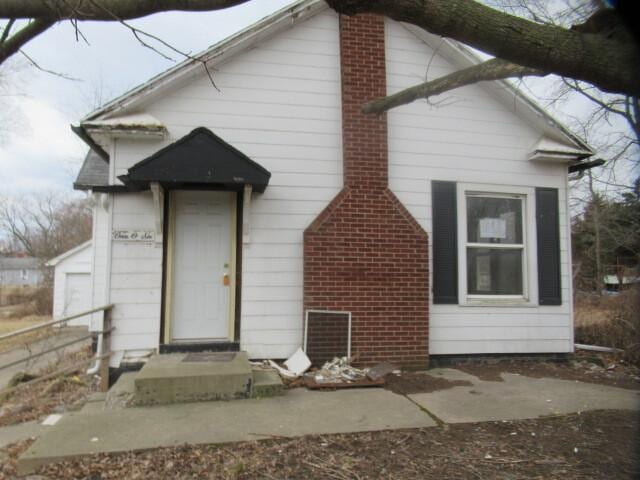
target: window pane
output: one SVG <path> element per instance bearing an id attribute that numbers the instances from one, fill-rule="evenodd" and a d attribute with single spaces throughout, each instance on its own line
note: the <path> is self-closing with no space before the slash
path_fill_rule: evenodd
<path id="1" fill-rule="evenodd" d="M 466 200 L 467 206 L 468 242 L 479 243 L 501 243 L 522 244 L 522 200 L 517 198 L 483 197 L 468 196 Z"/>
<path id="2" fill-rule="evenodd" d="M 523 295 L 522 249 L 489 249 L 468 247 L 467 252 L 467 280 L 468 294 L 473 295 Z"/>

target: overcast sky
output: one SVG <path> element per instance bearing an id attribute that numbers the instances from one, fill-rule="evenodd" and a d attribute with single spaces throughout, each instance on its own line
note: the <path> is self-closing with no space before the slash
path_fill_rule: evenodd
<path id="1" fill-rule="evenodd" d="M 75 124 L 101 102 L 107 101 L 174 65 L 156 53 L 140 45 L 126 27 L 110 22 L 86 22 L 79 24 L 82 34 L 87 38 L 89 45 L 81 39 L 77 42 L 74 28 L 67 22 L 56 26 L 29 43 L 23 50 L 42 67 L 79 79 L 72 81 L 41 72 L 28 65 L 24 57 L 18 55 L 11 66 L 0 65 L 0 196 L 19 196 L 29 192 L 47 190 L 66 190 L 71 193 L 72 184 L 87 148 L 70 130 L 69 125 Z M 131 22 L 135 26 L 161 38 L 182 51 L 196 53 L 292 2 L 292 0 L 256 0 L 222 11 L 206 13 L 162 13 Z M 179 55 L 171 53 L 176 61 L 184 60 Z"/>
<path id="2" fill-rule="evenodd" d="M 150 50 L 140 45 L 127 27 L 111 22 L 85 22 L 78 25 L 87 42 L 76 38 L 75 29 L 66 21 L 56 26 L 38 37 L 25 47 L 25 52 L 42 67 L 79 79 L 75 82 L 36 70 L 20 55 L 14 56 L 13 63 L 0 66 L 0 196 L 19 197 L 25 193 L 53 190 L 65 190 L 72 194 L 72 185 L 87 148 L 69 128 L 97 106 L 144 82 L 175 64 Z M 206 13 L 162 13 L 131 22 L 135 26 L 168 42 L 182 51 L 196 53 L 292 2 L 292 0 L 254 0 L 245 4 L 222 11 Z M 565 113 L 586 111 L 589 102 L 571 102 L 561 105 L 562 111 L 554 113 L 562 121 L 568 121 Z M 539 94 L 549 90 L 550 79 L 527 81 Z M 619 123 L 605 127 L 616 132 L 625 127 Z M 177 62 L 184 59 L 177 54 L 169 52 Z"/>

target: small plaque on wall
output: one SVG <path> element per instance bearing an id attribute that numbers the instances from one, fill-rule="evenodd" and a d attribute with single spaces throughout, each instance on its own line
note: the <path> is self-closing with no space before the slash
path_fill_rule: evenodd
<path id="1" fill-rule="evenodd" d="M 155 232 L 151 230 L 112 230 L 112 239 L 116 241 L 141 242 L 153 242 L 155 239 Z"/>

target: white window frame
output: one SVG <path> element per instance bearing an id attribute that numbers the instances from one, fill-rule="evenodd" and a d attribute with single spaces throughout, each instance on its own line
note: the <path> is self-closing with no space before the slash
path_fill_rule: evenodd
<path id="1" fill-rule="evenodd" d="M 535 233 L 535 189 L 527 187 L 514 187 L 499 185 L 464 183 L 458 183 L 457 188 L 458 222 L 458 280 L 459 304 L 465 306 L 536 306 L 538 301 L 537 276 L 537 263 L 534 256 L 537 251 L 537 243 Z M 466 200 L 469 195 L 493 198 L 503 197 L 510 198 L 516 197 L 522 199 L 522 235 L 523 241 L 522 252 L 523 295 L 483 295 L 467 294 L 467 251 L 468 241 Z M 472 247 L 503 248 L 513 248 L 512 244 L 486 244 L 472 243 Z"/>

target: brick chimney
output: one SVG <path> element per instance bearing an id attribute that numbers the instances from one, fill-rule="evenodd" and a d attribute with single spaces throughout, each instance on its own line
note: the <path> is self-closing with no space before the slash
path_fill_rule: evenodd
<path id="1" fill-rule="evenodd" d="M 360 107 L 369 100 L 386 95 L 384 17 L 367 14 L 340 17 L 340 37 L 342 92 L 342 120 L 344 188 L 306 230 L 304 236 L 304 309 L 347 311 L 352 313 L 352 352 L 358 364 L 368 365 L 387 360 L 408 367 L 425 367 L 428 363 L 428 238 L 426 233 L 388 188 L 387 115 L 376 116 L 361 114 Z"/>

